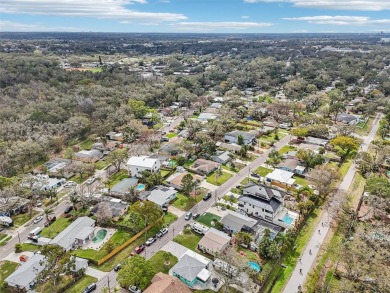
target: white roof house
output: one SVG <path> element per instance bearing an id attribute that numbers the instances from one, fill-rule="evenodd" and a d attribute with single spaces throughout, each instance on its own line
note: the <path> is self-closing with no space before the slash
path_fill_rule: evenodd
<path id="1" fill-rule="evenodd" d="M 265 176 L 266 180 L 270 181 L 274 181 L 289 185 L 293 185 L 295 181 L 294 177 L 293 179 L 294 173 L 280 169 L 276 169 L 269 173 Z"/>
<path id="2" fill-rule="evenodd" d="M 213 120 L 217 118 L 217 115 L 212 113 L 202 113 L 198 116 L 197 120 L 203 123 L 205 123 L 210 120 Z"/>
<path id="3" fill-rule="evenodd" d="M 156 172 L 160 170 L 160 166 L 161 166 L 160 160 L 146 156 L 140 156 L 138 157 L 134 156 L 136 157 L 131 157 L 127 162 L 127 164 L 128 170 L 131 176 L 139 176 L 141 172 L 147 170 L 152 172 Z"/>
<path id="4" fill-rule="evenodd" d="M 24 288 L 28 291 L 35 284 L 35 280 L 38 274 L 45 268 L 44 261 L 44 256 L 40 254 L 35 254 L 23 264 L 19 266 L 17 270 L 10 275 L 4 281 L 10 286 L 22 289 Z"/>
<path id="5" fill-rule="evenodd" d="M 177 192 L 173 187 L 158 186 L 153 190 L 151 192 L 147 199 L 155 203 L 160 206 L 162 206 L 176 198 Z"/>

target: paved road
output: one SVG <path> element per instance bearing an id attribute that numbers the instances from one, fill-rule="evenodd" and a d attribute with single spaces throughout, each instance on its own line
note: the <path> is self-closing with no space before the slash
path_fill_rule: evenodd
<path id="1" fill-rule="evenodd" d="M 220 198 L 226 194 L 231 189 L 240 184 L 241 181 L 247 177 L 253 171 L 257 169 L 260 165 L 264 163 L 268 156 L 268 153 L 273 149 L 269 149 L 263 154 L 248 165 L 222 185 L 215 190 L 212 197 L 209 200 L 200 202 L 191 209 L 191 213 L 204 213 L 209 208 Z M 189 222 L 185 220 L 183 215 L 170 225 L 169 232 L 149 247 L 148 246 L 141 255 L 145 256 L 147 260 L 162 248 L 166 243 L 173 239 L 175 235 L 179 234 Z M 110 288 L 113 288 L 117 284 L 116 279 L 116 272 L 111 271 L 108 276 L 98 281 L 98 291 L 107 286 L 108 280 L 110 281 Z M 275 144 L 274 148 L 278 150 L 290 142 L 290 136 L 288 135 Z"/>
<path id="2" fill-rule="evenodd" d="M 33 224 L 33 220 L 30 220 L 29 222 L 22 226 L 16 229 L 12 234 L 13 237 L 5 246 L 1 247 L 0 252 L 0 259 L 4 258 L 14 250 L 15 243 L 19 243 L 19 237 L 21 243 L 25 242 L 30 231 L 37 227 L 42 227 L 47 219 L 43 219 L 42 221 L 36 224 Z M 53 208 L 53 214 L 57 217 L 64 213 L 65 208 L 71 204 L 68 200 L 62 200 L 57 206 Z M 19 236 L 18 238 L 18 233 L 16 232 L 19 232 Z"/>
<path id="3" fill-rule="evenodd" d="M 330 216 L 325 210 L 322 214 L 318 225 L 314 231 L 304 251 L 301 256 L 300 260 L 297 264 L 283 292 L 286 293 L 294 293 L 298 292 L 298 286 L 303 286 L 310 271 L 314 263 L 321 246 L 329 229 L 329 222 Z M 373 127 L 369 134 L 363 137 L 363 142 L 358 152 L 367 151 L 369 146 L 374 139 L 379 126 L 379 121 L 382 116 L 378 114 L 373 123 Z M 339 187 L 341 189 L 347 191 L 352 183 L 356 170 L 356 166 L 354 162 L 349 169 Z"/>

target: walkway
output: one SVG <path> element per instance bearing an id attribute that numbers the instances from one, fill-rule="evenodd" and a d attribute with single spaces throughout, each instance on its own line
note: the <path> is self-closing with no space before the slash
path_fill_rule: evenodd
<path id="1" fill-rule="evenodd" d="M 319 223 L 309 241 L 287 284 L 283 292 L 286 293 L 295 293 L 299 291 L 298 286 L 303 286 L 310 271 L 315 261 L 317 255 L 328 231 L 329 231 L 329 220 L 331 217 L 325 210 L 321 215 Z M 377 115 L 374 121 L 372 130 L 370 131 L 369 135 L 363 137 L 364 139 L 359 152 L 363 152 L 367 151 L 369 146 L 374 139 L 379 126 L 379 120 L 381 119 L 381 115 Z M 356 170 L 356 165 L 353 163 L 349 169 L 339 187 L 341 189 L 347 191 L 352 183 Z"/>
<path id="2" fill-rule="evenodd" d="M 103 272 L 94 268 L 93 268 L 89 266 L 89 267 L 86 268 L 85 273 L 87 275 L 97 278 L 99 280 L 100 280 L 107 276 L 108 274 L 107 272 Z"/>

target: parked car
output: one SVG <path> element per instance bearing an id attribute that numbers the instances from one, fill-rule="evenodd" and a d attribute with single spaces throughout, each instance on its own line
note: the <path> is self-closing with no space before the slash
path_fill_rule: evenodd
<path id="1" fill-rule="evenodd" d="M 251 176 L 257 178 L 261 178 L 259 177 L 261 176 L 256 173 L 252 172 L 251 175 Z"/>
<path id="2" fill-rule="evenodd" d="M 169 142 L 169 138 L 167 137 L 162 137 L 160 140 L 160 142 Z"/>
<path id="3" fill-rule="evenodd" d="M 154 236 L 152 237 L 151 237 L 145 242 L 146 246 L 150 246 L 152 244 L 156 241 L 156 237 Z"/>
<path id="4" fill-rule="evenodd" d="M 47 227 L 51 225 L 56 219 L 56 216 L 52 216 L 54 217 L 49 218 L 49 221 L 45 222 L 45 227 Z"/>
<path id="5" fill-rule="evenodd" d="M 168 204 L 163 204 L 162 209 L 164 213 L 167 213 L 168 211 Z"/>
<path id="6" fill-rule="evenodd" d="M 167 234 L 169 230 L 167 229 L 169 228 L 164 227 L 166 228 L 162 228 L 160 231 L 162 234 L 163 235 Z"/>
<path id="7" fill-rule="evenodd" d="M 203 196 L 203 200 L 206 201 L 211 198 L 212 195 L 211 192 L 209 192 Z"/>
<path id="8" fill-rule="evenodd" d="M 26 255 L 21 255 L 19 258 L 20 261 L 23 262 L 28 262 L 26 261 L 30 258 Z"/>
<path id="9" fill-rule="evenodd" d="M 145 245 L 143 244 L 140 246 L 136 247 L 132 253 L 131 252 L 131 256 L 134 256 L 135 254 L 139 254 L 145 249 Z"/>
<path id="10" fill-rule="evenodd" d="M 39 216 L 35 218 L 33 222 L 35 224 L 41 221 L 42 221 L 43 217 L 44 216 Z"/>
<path id="11" fill-rule="evenodd" d="M 185 216 L 185 220 L 188 221 L 192 218 L 192 212 L 188 212 Z"/>
<path id="12" fill-rule="evenodd" d="M 84 293 L 89 293 L 95 290 L 96 290 L 97 287 L 95 283 L 90 284 L 88 287 L 86 287 L 83 292 Z"/>
<path id="13" fill-rule="evenodd" d="M 119 271 L 121 268 L 121 263 L 117 264 L 114 268 L 114 271 Z"/>
<path id="14" fill-rule="evenodd" d="M 66 188 L 70 188 L 71 187 L 76 186 L 76 182 L 72 181 L 67 181 L 63 186 Z"/>
<path id="15" fill-rule="evenodd" d="M 86 182 L 86 184 L 90 185 L 91 184 L 96 181 L 97 178 L 94 176 L 90 177 Z"/>
<path id="16" fill-rule="evenodd" d="M 133 286 L 129 286 L 128 289 L 130 292 L 135 293 L 142 293 L 141 289 L 137 288 L 139 287 Z"/>
<path id="17" fill-rule="evenodd" d="M 198 213 L 194 213 L 196 214 L 193 214 L 192 218 L 195 219 L 199 217 L 201 215 Z"/>
<path id="18" fill-rule="evenodd" d="M 70 213 L 73 209 L 73 206 L 69 206 L 65 209 L 64 213 L 66 214 Z"/>
<path id="19" fill-rule="evenodd" d="M 37 201 L 37 202 L 36 206 L 39 207 L 41 207 L 43 205 L 42 201 Z"/>

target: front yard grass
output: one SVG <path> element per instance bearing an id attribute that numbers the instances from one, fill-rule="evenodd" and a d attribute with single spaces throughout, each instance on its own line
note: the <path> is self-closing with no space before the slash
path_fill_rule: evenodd
<path id="1" fill-rule="evenodd" d="M 211 213 L 206 212 L 203 214 L 197 219 L 195 220 L 198 222 L 209 227 L 212 227 L 211 222 L 214 221 L 220 221 L 221 217 Z"/>
<path id="2" fill-rule="evenodd" d="M 172 172 L 170 170 L 160 169 L 160 173 L 163 178 L 165 178 Z"/>
<path id="3" fill-rule="evenodd" d="M 222 174 L 218 176 L 216 174 L 218 173 L 214 172 L 210 174 L 206 177 L 206 181 L 211 184 L 219 186 L 221 185 L 231 178 L 233 175 L 229 173 L 222 171 Z"/>
<path id="4" fill-rule="evenodd" d="M 40 246 L 30 243 L 23 243 L 22 245 L 21 243 L 21 248 L 23 252 L 26 251 L 35 252 L 40 250 Z"/>
<path id="5" fill-rule="evenodd" d="M 171 204 L 174 207 L 184 211 L 188 211 L 189 210 L 199 202 L 202 200 L 202 196 L 198 195 L 196 199 L 191 196 L 186 196 L 183 194 L 178 192 L 177 197 Z"/>
<path id="6" fill-rule="evenodd" d="M 202 235 L 196 233 L 191 231 L 192 230 L 184 230 L 184 232 L 183 233 L 176 236 L 173 240 L 173 241 L 182 245 L 194 251 L 196 250 L 198 244 L 202 237 Z"/>
<path id="7" fill-rule="evenodd" d="M 255 173 L 263 177 L 265 177 L 268 173 L 272 172 L 272 169 L 269 169 L 262 166 L 261 166 L 255 170 L 254 173 Z"/>
<path id="8" fill-rule="evenodd" d="M 95 169 L 101 170 L 105 168 L 105 167 L 109 165 L 108 161 L 107 163 L 103 158 L 102 160 L 100 160 L 94 163 Z"/>
<path id="9" fill-rule="evenodd" d="M 169 271 L 178 261 L 177 257 L 171 254 L 171 256 L 169 258 L 168 264 L 166 264 L 166 262 L 164 258 L 164 255 L 165 251 L 160 250 L 153 256 L 148 260 L 152 265 L 154 268 L 156 272 L 161 272 L 167 274 L 168 274 Z"/>
<path id="10" fill-rule="evenodd" d="M 32 212 L 32 217 L 30 217 L 30 213 L 29 212 L 23 213 L 25 214 L 20 214 L 13 216 L 12 217 L 14 223 L 14 227 L 19 227 L 23 225 L 28 221 L 34 218 L 39 212 L 38 212 L 34 210 Z"/>
<path id="11" fill-rule="evenodd" d="M 41 231 L 40 236 L 42 237 L 53 238 L 59 234 L 61 232 L 72 223 L 71 222 L 68 218 L 58 218 L 55 222 L 48 227 L 46 227 Z"/>
<path id="12" fill-rule="evenodd" d="M 17 263 L 6 260 L 0 262 L 0 285 L 3 284 L 4 280 L 16 270 L 19 264 Z M 9 291 L 7 288 L 0 288 L 0 291 L 5 293 L 8 292 L 12 292 L 11 288 Z"/>
<path id="13" fill-rule="evenodd" d="M 92 283 L 96 283 L 97 281 L 97 279 L 93 277 L 86 275 L 84 275 L 81 279 L 76 282 L 71 288 L 67 289 L 64 293 L 76 293 L 83 292 L 83 291 L 86 287 Z"/>
<path id="14" fill-rule="evenodd" d="M 169 139 L 177 136 L 177 133 L 169 133 L 165 136 L 168 137 Z"/>
<path id="15" fill-rule="evenodd" d="M 275 141 L 279 141 L 275 139 L 275 134 L 273 131 L 272 133 L 268 135 L 264 135 L 259 138 L 260 141 L 270 142 Z M 285 137 L 288 133 L 280 131 L 277 131 L 279 139 L 279 140 Z"/>
<path id="16" fill-rule="evenodd" d="M 303 186 L 307 186 L 308 185 L 308 181 L 305 179 L 298 176 L 295 176 L 294 174 L 293 178 L 295 179 L 295 183 Z"/>
<path id="17" fill-rule="evenodd" d="M 295 151 L 296 149 L 296 147 L 288 145 L 283 146 L 279 151 L 278 150 L 279 154 L 281 154 L 282 155 L 289 152 L 290 151 Z"/>

